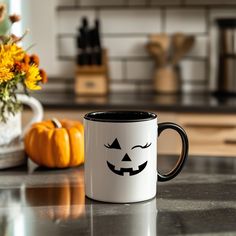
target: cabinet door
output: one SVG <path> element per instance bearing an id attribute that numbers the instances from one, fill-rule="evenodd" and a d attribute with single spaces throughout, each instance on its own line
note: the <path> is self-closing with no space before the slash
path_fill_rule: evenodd
<path id="1" fill-rule="evenodd" d="M 187 133 L 189 138 L 190 148 L 189 150 L 191 155 L 198 155 L 221 156 L 236 156 L 236 116 L 234 115 L 204 114 L 205 115 L 189 114 L 178 114 L 178 122 L 183 126 Z"/>

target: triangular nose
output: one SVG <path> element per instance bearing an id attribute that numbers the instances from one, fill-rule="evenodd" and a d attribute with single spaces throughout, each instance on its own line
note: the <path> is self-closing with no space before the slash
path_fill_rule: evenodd
<path id="1" fill-rule="evenodd" d="M 131 160 L 127 153 L 126 153 L 122 160 L 123 161 L 131 161 Z"/>

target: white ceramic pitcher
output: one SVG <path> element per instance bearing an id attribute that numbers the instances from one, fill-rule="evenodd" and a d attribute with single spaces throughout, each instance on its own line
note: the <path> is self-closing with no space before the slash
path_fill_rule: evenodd
<path id="1" fill-rule="evenodd" d="M 26 126 L 22 129 L 21 113 L 23 112 L 18 112 L 18 113 L 14 115 L 10 114 L 8 115 L 6 123 L 2 122 L 0 122 L 0 148 L 7 145 L 17 138 L 23 138 L 25 134 L 31 125 L 32 123 L 41 121 L 43 117 L 43 108 L 40 102 L 34 98 L 26 95 L 19 94 L 18 96 L 17 94 L 17 99 L 24 104 L 29 106 L 33 111 L 33 116 Z"/>

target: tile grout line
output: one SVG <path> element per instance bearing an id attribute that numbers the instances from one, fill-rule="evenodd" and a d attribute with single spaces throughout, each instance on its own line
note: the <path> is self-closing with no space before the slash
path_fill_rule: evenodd
<path id="1" fill-rule="evenodd" d="M 145 2 L 145 6 L 148 7 L 151 5 L 151 0 L 146 0 Z"/>
<path id="2" fill-rule="evenodd" d="M 80 0 L 74 0 L 74 3 L 76 7 L 79 7 L 80 5 Z"/>
<path id="3" fill-rule="evenodd" d="M 127 81 L 127 60 L 123 58 L 122 61 L 122 71 L 123 77 L 122 81 L 124 82 Z"/>
<path id="4" fill-rule="evenodd" d="M 185 0 L 181 0 L 180 5 L 182 6 L 186 6 L 186 1 Z"/>
<path id="5" fill-rule="evenodd" d="M 101 10 L 99 9 L 95 9 L 95 18 L 99 19 L 100 23 L 101 21 Z M 100 28 L 100 30 L 101 30 L 101 29 Z"/>
<path id="6" fill-rule="evenodd" d="M 166 7 L 170 9 L 201 9 L 207 7 L 213 7 L 217 9 L 223 9 L 221 8 L 230 9 L 233 7 L 236 7 L 236 4 L 226 5 L 222 4 L 214 5 L 205 4 L 199 5 L 201 4 L 197 5 L 188 4 L 188 5 L 184 3 L 183 5 L 179 4 L 174 5 L 161 4 L 153 5 L 136 5 L 138 6 L 132 5 L 99 5 L 75 6 L 57 6 L 56 10 L 59 11 L 69 11 L 88 10 L 103 9 L 108 10 L 106 9 L 113 10 L 123 10 L 128 8 L 131 9 L 158 9 L 161 7 Z"/>
<path id="7" fill-rule="evenodd" d="M 125 38 L 144 37 L 147 37 L 150 33 L 102 33 L 101 35 L 102 37 L 111 38 L 119 37 L 122 38 L 124 37 Z M 56 37 L 63 38 L 76 37 L 76 33 L 57 33 Z M 204 36 L 206 36 L 208 32 L 201 32 L 193 34 L 191 34 L 197 37 Z M 166 28 L 166 25 L 163 24 L 163 26 L 161 26 L 161 31 L 162 29 L 162 28 Z M 100 13 L 98 10 L 98 14 L 100 18 Z M 161 17 L 162 19 L 162 16 Z"/>
<path id="8" fill-rule="evenodd" d="M 124 60 L 134 62 L 142 62 L 152 61 L 152 60 L 149 56 L 141 57 L 143 56 L 135 57 L 125 56 L 121 57 L 117 56 L 112 56 L 108 59 L 112 61 L 117 61 Z M 194 62 L 198 61 L 202 62 L 207 61 L 207 58 L 205 57 L 191 56 L 187 56 L 183 58 L 183 61 L 194 61 Z M 73 61 L 74 59 L 74 57 L 73 56 L 59 55 L 58 54 L 58 59 L 62 61 Z"/>
<path id="9" fill-rule="evenodd" d="M 166 32 L 166 15 L 167 11 L 166 13 L 166 9 L 167 8 L 163 7 L 161 9 L 161 30 L 162 32 Z"/>
<path id="10" fill-rule="evenodd" d="M 206 7 L 205 11 L 206 11 L 205 15 L 206 25 L 207 29 L 206 29 L 208 36 L 207 49 L 208 55 L 207 59 L 205 63 L 205 69 L 206 75 L 204 76 L 208 77 L 206 79 L 205 85 L 206 89 L 209 89 L 210 81 L 210 45 L 209 41 L 210 37 L 210 15 L 211 9 L 210 7 Z"/>

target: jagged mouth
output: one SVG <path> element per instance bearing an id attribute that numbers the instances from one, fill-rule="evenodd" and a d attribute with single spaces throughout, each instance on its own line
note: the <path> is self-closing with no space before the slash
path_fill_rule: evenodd
<path id="1" fill-rule="evenodd" d="M 130 176 L 136 175 L 137 174 L 144 170 L 147 164 L 147 161 L 144 163 L 138 166 L 138 170 L 133 170 L 133 168 L 121 168 L 120 170 L 116 170 L 114 165 L 113 165 L 107 161 L 107 164 L 110 170 L 114 173 L 118 175 L 124 176 L 124 173 L 129 173 Z"/>

